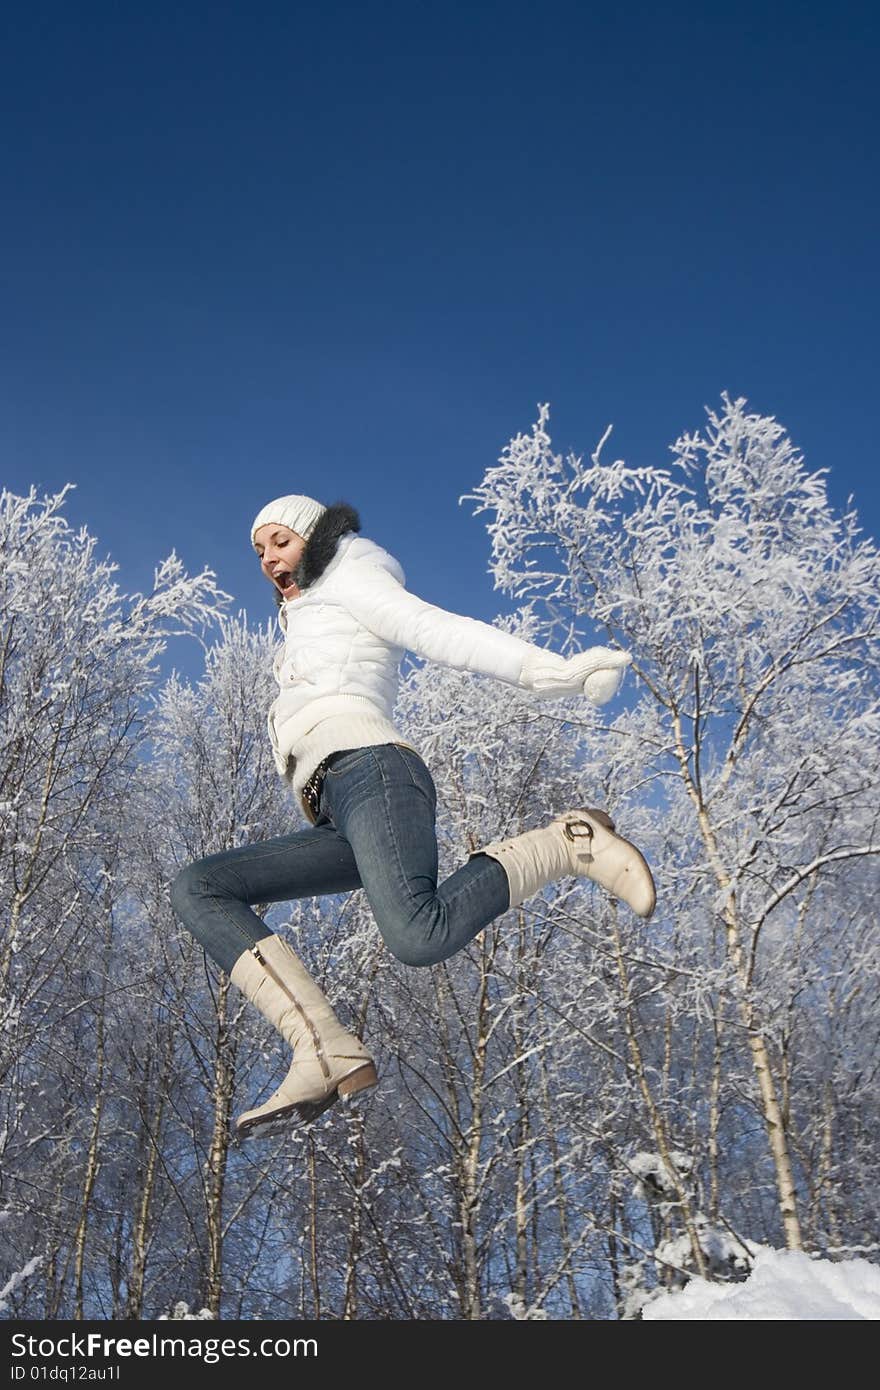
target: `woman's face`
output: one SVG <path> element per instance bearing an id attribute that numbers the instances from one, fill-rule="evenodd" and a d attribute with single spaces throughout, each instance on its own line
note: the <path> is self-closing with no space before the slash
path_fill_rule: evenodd
<path id="1" fill-rule="evenodd" d="M 303 537 L 281 524 L 267 523 L 258 529 L 254 537 L 254 547 L 260 559 L 261 568 L 266 577 L 282 594 L 285 599 L 297 598 L 301 591 L 293 581 L 293 573 L 300 559 L 306 543 Z"/>

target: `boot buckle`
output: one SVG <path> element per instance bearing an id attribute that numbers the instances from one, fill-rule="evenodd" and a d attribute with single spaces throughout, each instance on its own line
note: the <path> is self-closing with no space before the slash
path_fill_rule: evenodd
<path id="1" fill-rule="evenodd" d="M 576 820 L 572 819 L 566 821 L 563 827 L 563 832 L 570 841 L 583 838 L 592 839 L 594 833 L 593 828 L 587 820 Z M 583 827 L 583 833 L 575 833 L 575 827 Z"/>

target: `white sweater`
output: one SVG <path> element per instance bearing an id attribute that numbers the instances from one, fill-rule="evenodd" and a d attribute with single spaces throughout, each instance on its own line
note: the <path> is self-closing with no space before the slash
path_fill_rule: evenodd
<path id="1" fill-rule="evenodd" d="M 314 821 L 301 790 L 320 761 L 334 751 L 391 742 L 406 743 L 392 722 L 399 686 L 399 665 L 406 650 L 449 667 L 486 674 L 519 687 L 525 658 L 538 650 L 527 642 L 479 620 L 450 613 L 407 592 L 402 567 L 394 557 L 370 539 L 350 532 L 340 539 L 334 556 L 321 575 L 297 598 L 285 601 L 277 615 L 286 639 L 272 666 L 280 690 L 268 713 L 268 729 L 276 765 L 310 822 Z"/>

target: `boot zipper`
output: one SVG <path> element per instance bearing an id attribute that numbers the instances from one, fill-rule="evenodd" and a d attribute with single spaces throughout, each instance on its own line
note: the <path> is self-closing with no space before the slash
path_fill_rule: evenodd
<path id="1" fill-rule="evenodd" d="M 250 949 L 254 957 L 267 973 L 290 999 L 299 1014 L 312 1038 L 313 1044 L 324 1075 L 329 1080 L 331 1073 L 321 1042 L 320 1037 L 314 1024 L 300 1003 L 281 979 L 259 949 L 258 943 L 253 943 Z"/>

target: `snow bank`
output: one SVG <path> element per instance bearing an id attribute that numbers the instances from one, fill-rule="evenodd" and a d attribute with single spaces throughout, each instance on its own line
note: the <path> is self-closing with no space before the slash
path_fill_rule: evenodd
<path id="1" fill-rule="evenodd" d="M 800 1252 L 764 1249 L 758 1254 L 750 1276 L 744 1283 L 711 1283 L 695 1276 L 682 1290 L 662 1294 L 643 1307 L 642 1319 L 653 1320 L 880 1320 L 880 1267 L 862 1259 L 842 1261 L 815 1260 Z"/>

